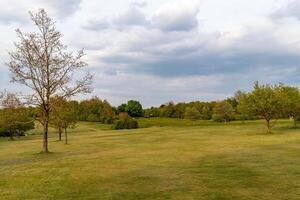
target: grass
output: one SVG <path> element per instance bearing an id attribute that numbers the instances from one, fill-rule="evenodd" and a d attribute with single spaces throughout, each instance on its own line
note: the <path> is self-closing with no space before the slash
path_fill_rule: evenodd
<path id="1" fill-rule="evenodd" d="M 65 146 L 62 142 L 56 141 L 57 137 L 54 133 L 50 134 L 50 154 L 39 154 L 42 145 L 41 137 L 35 129 L 34 134 L 11 142 L 6 138 L 0 138 L 0 199 L 110 199 L 114 200 L 141 199 L 175 199 L 182 200 L 186 199 L 221 200 L 268 200 L 272 199 L 281 200 L 300 200 L 300 129 L 292 129 L 289 121 L 279 121 L 272 134 L 266 134 L 262 121 L 256 121 L 243 123 L 239 122 L 224 124 L 218 124 L 207 121 L 190 122 L 185 120 L 165 119 L 139 119 L 141 126 L 146 128 L 119 131 L 109 130 L 109 126 L 93 123 L 80 123 L 76 129 L 70 131 L 70 144 Z"/>

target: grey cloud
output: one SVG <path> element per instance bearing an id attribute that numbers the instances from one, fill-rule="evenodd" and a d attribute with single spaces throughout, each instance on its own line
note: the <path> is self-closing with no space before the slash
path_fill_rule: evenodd
<path id="1" fill-rule="evenodd" d="M 4 3 L 6 5 L 2 5 L 1 1 L 0 4 L 0 22 L 5 24 L 16 23 L 21 23 L 23 24 L 29 22 L 29 18 L 28 14 L 29 10 L 34 12 L 41 8 L 43 8 L 52 15 L 56 18 L 63 18 L 72 15 L 80 8 L 81 0 L 33 0 L 23 1 L 11 0 Z"/>
<path id="2" fill-rule="evenodd" d="M 142 9 L 147 5 L 142 2 L 136 2 L 131 4 L 129 8 L 125 12 L 118 15 L 110 18 L 110 28 L 115 29 L 123 29 L 130 28 L 136 26 L 140 26 L 149 29 L 158 29 L 164 32 L 168 32 L 177 31 L 181 32 L 190 31 L 198 27 L 198 21 L 197 16 L 199 12 L 198 8 L 182 8 L 178 6 L 173 8 L 163 7 L 158 10 L 152 17 L 147 18 L 143 10 Z M 100 30 L 108 27 L 107 26 L 103 27 L 103 18 L 98 20 L 92 20 L 86 24 L 81 27 L 92 30 Z"/>
<path id="3" fill-rule="evenodd" d="M 153 16 L 152 21 L 153 26 L 158 28 L 162 30 L 163 31 L 189 31 L 197 27 L 198 27 L 198 22 L 197 18 L 198 10 L 190 10 L 184 11 L 175 12 L 177 11 L 166 13 L 162 11 Z"/>
<path id="4" fill-rule="evenodd" d="M 42 6 L 45 6 L 46 10 L 48 8 L 54 11 L 57 16 L 60 17 L 67 17 L 72 15 L 77 11 L 79 10 L 82 0 L 44 0 L 39 0 Z"/>
<path id="5" fill-rule="evenodd" d="M 135 6 L 131 6 L 126 12 L 119 15 L 112 19 L 113 24 L 120 28 L 130 26 L 144 26 L 148 24 L 148 22 L 145 15 L 140 9 Z"/>
<path id="6" fill-rule="evenodd" d="M 274 19 L 290 17 L 297 18 L 295 19 L 300 20 L 300 1 L 296 0 L 290 2 L 284 6 L 283 6 L 271 14 L 271 18 L 272 16 Z"/>
<path id="7" fill-rule="evenodd" d="M 94 19 L 87 22 L 86 24 L 82 25 L 82 28 L 89 30 L 97 31 L 102 30 L 109 29 L 113 29 L 124 30 L 122 29 L 138 26 L 147 26 L 149 23 L 145 15 L 141 9 L 140 9 L 142 5 L 141 5 L 137 3 L 133 3 L 135 4 L 131 4 L 131 6 L 125 12 L 110 18 Z"/>
<path id="8" fill-rule="evenodd" d="M 272 30 L 268 32 L 264 30 L 264 32 L 250 32 L 242 37 L 233 40 L 230 45 L 222 46 L 221 44 L 228 39 L 215 34 L 211 36 L 207 36 L 199 34 L 183 34 L 179 35 L 174 33 L 159 37 L 145 36 L 144 40 L 135 43 L 131 41 L 128 46 L 124 45 L 121 51 L 118 50 L 110 54 L 98 58 L 102 61 L 106 63 L 107 66 L 111 65 L 115 66 L 122 65 L 120 69 L 131 73 L 150 74 L 161 77 L 181 77 L 195 75 L 231 74 L 262 73 L 266 75 L 272 74 L 277 70 L 283 70 L 288 73 L 290 69 L 296 68 L 300 71 L 299 62 L 300 64 L 300 54 L 293 49 L 290 45 L 285 45 L 272 36 Z M 161 38 L 169 37 L 165 40 Z M 124 65 L 129 67 L 123 68 Z"/>

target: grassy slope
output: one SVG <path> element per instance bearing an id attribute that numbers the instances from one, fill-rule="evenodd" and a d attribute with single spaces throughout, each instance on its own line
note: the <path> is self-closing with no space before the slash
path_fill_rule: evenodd
<path id="1" fill-rule="evenodd" d="M 300 198 L 300 129 L 289 129 L 290 124 L 286 121 L 278 123 L 274 133 L 270 135 L 265 134 L 261 122 L 254 122 L 243 124 L 237 122 L 224 125 L 217 125 L 210 122 L 195 122 L 165 119 L 141 119 L 142 126 L 146 127 L 157 124 L 160 120 L 159 126 L 141 129 L 120 131 L 104 130 L 109 127 L 90 123 L 81 123 L 79 127 L 70 133 L 70 145 L 65 145 L 61 142 L 56 141 L 56 135 L 51 135 L 50 142 L 50 149 L 54 152 L 48 155 L 38 153 L 41 148 L 40 136 L 31 136 L 12 142 L 5 139 L 0 139 L 0 199 L 107 199 L 193 199 L 238 200 L 255 199 L 259 200 L 280 199 L 295 200 Z"/>

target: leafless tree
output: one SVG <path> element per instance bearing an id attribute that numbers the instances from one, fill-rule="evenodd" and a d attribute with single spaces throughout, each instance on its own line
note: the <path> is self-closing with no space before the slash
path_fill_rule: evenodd
<path id="1" fill-rule="evenodd" d="M 19 108 L 23 106 L 23 104 L 18 97 L 19 96 L 15 93 L 7 92 L 5 91 L 0 93 L 0 106 L 3 108 L 11 109 L 15 109 Z"/>
<path id="2" fill-rule="evenodd" d="M 31 96 L 31 102 L 40 107 L 42 111 L 40 121 L 43 126 L 43 151 L 48 153 L 48 134 L 49 118 L 52 107 L 50 100 L 53 96 L 59 96 L 64 98 L 68 98 L 79 93 L 91 93 L 92 75 L 88 73 L 84 75 L 81 79 L 75 81 L 75 72 L 88 65 L 82 60 L 84 54 L 83 49 L 76 54 L 69 52 L 67 47 L 61 43 L 62 34 L 56 30 L 55 23 L 47 14 L 45 10 L 41 9 L 36 13 L 30 13 L 31 18 L 37 29 L 35 32 L 25 33 L 18 29 L 16 30 L 19 42 L 15 43 L 15 49 L 9 53 L 10 57 L 10 61 L 6 64 L 10 67 L 12 82 L 16 82 L 24 85 L 30 88 L 33 92 Z"/>

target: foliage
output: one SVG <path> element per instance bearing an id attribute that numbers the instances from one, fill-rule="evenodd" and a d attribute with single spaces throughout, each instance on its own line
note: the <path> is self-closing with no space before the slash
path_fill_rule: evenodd
<path id="1" fill-rule="evenodd" d="M 117 107 L 117 112 L 119 113 L 126 112 L 127 103 L 126 105 L 125 103 L 120 105 Z"/>
<path id="2" fill-rule="evenodd" d="M 185 110 L 185 114 L 184 114 L 186 119 L 195 120 L 200 119 L 201 116 L 199 111 L 198 111 L 196 107 L 187 107 Z"/>
<path id="3" fill-rule="evenodd" d="M 34 121 L 31 114 L 31 109 L 29 108 L 24 107 L 24 106 L 19 99 L 16 94 L 12 93 L 6 93 L 1 96 L 1 104 L 2 108 L 0 111 L 0 136 L 9 136 L 12 140 L 14 136 L 24 136 L 26 131 L 27 131 L 34 128 Z"/>
<path id="4" fill-rule="evenodd" d="M 223 101 L 221 102 L 217 102 L 214 107 L 213 110 L 213 114 L 212 118 L 214 121 L 221 122 L 228 122 L 233 120 L 234 118 L 234 110 L 231 104 L 227 101 Z"/>
<path id="5" fill-rule="evenodd" d="M 132 118 L 130 116 L 128 113 L 120 113 L 118 118 L 119 119 L 115 121 L 113 128 L 116 129 L 134 129 L 138 128 L 138 122 Z"/>
<path id="6" fill-rule="evenodd" d="M 143 110 L 141 103 L 139 101 L 131 100 L 129 101 L 128 101 L 125 108 L 125 112 L 127 112 L 130 116 L 135 117 L 142 117 L 144 113 Z"/>
<path id="7" fill-rule="evenodd" d="M 77 104 L 73 101 L 68 102 L 66 99 L 57 96 L 57 97 L 51 99 L 51 103 L 53 104 L 53 110 L 51 113 L 50 120 L 50 124 L 55 128 L 58 130 L 59 138 L 60 141 L 62 132 L 63 130 L 65 133 L 65 143 L 67 143 L 67 129 L 70 128 L 74 128 L 77 122 L 78 118 L 78 112 L 77 108 L 78 104 Z"/>
<path id="8" fill-rule="evenodd" d="M 181 119 L 185 118 L 186 109 L 189 107 L 194 107 L 192 108 L 197 109 L 200 114 L 199 119 L 207 120 L 211 119 L 212 115 L 212 109 L 215 102 L 202 102 L 198 101 L 196 102 L 184 103 L 180 103 L 176 104 L 173 102 L 171 102 L 164 104 L 157 108 L 155 107 L 151 107 L 150 109 L 146 109 L 145 112 L 145 117 L 156 117 L 175 118 Z"/>
<path id="9" fill-rule="evenodd" d="M 160 116 L 160 112 L 159 108 L 152 107 L 148 109 L 145 109 L 144 112 L 144 117 L 149 118 L 155 117 L 159 117 Z"/>
<path id="10" fill-rule="evenodd" d="M 288 117 L 294 118 L 293 119 L 295 128 L 297 124 L 297 122 L 300 118 L 300 93 L 298 88 L 289 86 L 286 86 L 282 84 L 281 83 L 278 87 L 278 96 L 279 94 L 280 101 L 283 105 L 282 104 L 281 117 L 285 118 Z"/>
<path id="11" fill-rule="evenodd" d="M 83 121 L 98 122 L 109 124 L 113 123 L 115 119 L 115 112 L 111 105 L 105 100 L 103 101 L 101 100 L 97 97 L 93 97 L 92 99 L 81 101 L 79 104 L 79 109 L 78 113 L 79 117 L 79 120 Z"/>
<path id="12" fill-rule="evenodd" d="M 279 89 L 280 87 L 276 85 L 275 86 L 267 85 L 261 85 L 257 82 L 256 81 L 253 91 L 246 94 L 242 97 L 239 106 L 239 110 L 243 113 L 245 113 L 251 116 L 258 116 L 266 120 L 267 132 L 271 132 L 271 128 L 275 125 L 270 123 L 273 118 L 274 119 L 278 119 L 283 113 L 282 114 L 283 107 L 283 103 L 281 100 L 279 93 Z"/>

